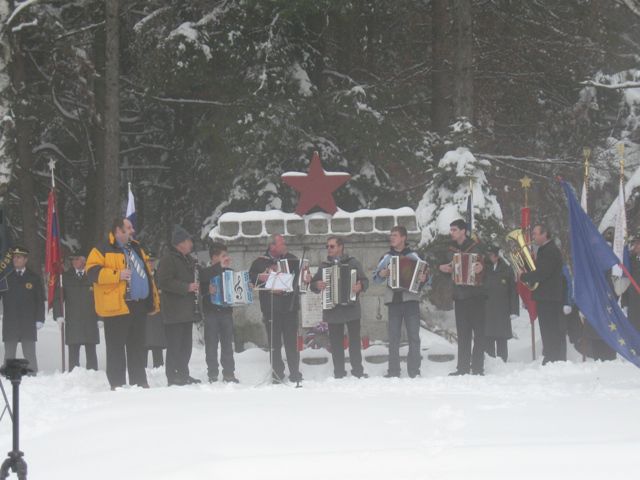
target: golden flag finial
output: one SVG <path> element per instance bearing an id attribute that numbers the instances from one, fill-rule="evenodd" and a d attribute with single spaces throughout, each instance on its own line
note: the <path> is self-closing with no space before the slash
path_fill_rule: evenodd
<path id="1" fill-rule="evenodd" d="M 530 188 L 532 183 L 532 179 L 526 175 L 520 179 L 520 182 L 523 189 L 525 189 L 525 190 Z"/>

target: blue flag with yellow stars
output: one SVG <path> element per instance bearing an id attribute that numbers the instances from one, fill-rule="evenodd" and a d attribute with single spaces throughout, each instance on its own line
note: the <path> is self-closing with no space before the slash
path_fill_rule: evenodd
<path id="1" fill-rule="evenodd" d="M 618 304 L 617 299 L 607 278 L 611 267 L 618 264 L 619 260 L 580 205 L 572 189 L 567 182 L 561 181 L 568 202 L 570 226 L 570 235 L 574 276 L 574 295 L 576 305 L 604 341 L 626 359 L 640 367 L 640 333 L 630 323 Z"/>

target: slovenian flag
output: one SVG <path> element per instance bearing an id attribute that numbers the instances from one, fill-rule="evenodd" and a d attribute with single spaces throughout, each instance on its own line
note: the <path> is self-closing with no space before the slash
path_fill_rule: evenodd
<path id="1" fill-rule="evenodd" d="M 136 227 L 136 217 L 135 200 L 131 188 L 131 183 L 128 183 L 128 199 L 125 217 L 130 221 L 135 229 Z"/>

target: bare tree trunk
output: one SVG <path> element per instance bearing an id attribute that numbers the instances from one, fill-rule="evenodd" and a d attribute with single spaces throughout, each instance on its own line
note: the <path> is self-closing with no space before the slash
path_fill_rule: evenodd
<path id="1" fill-rule="evenodd" d="M 472 23 L 472 4 L 471 0 L 453 0 L 453 14 L 455 43 L 454 66 L 454 89 L 453 102 L 454 116 L 456 121 L 460 121 L 465 120 L 471 123 L 473 122 L 473 57 L 472 44 L 473 40 Z"/>
<path id="2" fill-rule="evenodd" d="M 111 220 L 120 214 L 119 189 L 120 181 L 119 162 L 120 140 L 119 109 L 119 0 L 106 0 L 106 49 L 105 72 L 105 102 L 104 121 L 105 133 L 103 178 L 104 186 L 102 190 L 104 196 L 102 200 L 103 211 L 102 220 L 102 229 L 103 237 L 107 234 Z"/>
<path id="3" fill-rule="evenodd" d="M 26 86 L 26 73 L 24 56 L 19 42 L 9 29 L 8 33 L 12 52 L 12 57 L 9 69 L 12 84 L 15 94 L 13 105 L 15 127 L 15 152 L 17 159 L 15 173 L 17 180 L 23 229 L 22 240 L 30 253 L 30 266 L 35 272 L 40 273 L 42 266 L 42 245 L 38 236 L 38 217 L 39 213 L 32 170 L 34 162 L 31 127 L 21 99 L 24 94 Z M 14 8 L 14 2 L 10 0 L 9 4 L 12 12 Z"/>
<path id="4" fill-rule="evenodd" d="M 433 69 L 431 78 L 432 84 L 431 119 L 433 130 L 442 136 L 447 133 L 451 118 L 449 103 L 450 99 L 450 94 L 447 69 L 447 42 L 446 40 L 449 22 L 448 6 L 449 0 L 431 0 L 432 26 L 432 59 Z"/>

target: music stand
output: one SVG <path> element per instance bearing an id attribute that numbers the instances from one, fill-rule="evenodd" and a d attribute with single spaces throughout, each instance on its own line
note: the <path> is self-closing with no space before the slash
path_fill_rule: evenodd
<path id="1" fill-rule="evenodd" d="M 295 278 L 295 274 L 290 274 L 278 272 L 269 272 L 268 274 L 259 274 L 257 278 L 254 290 L 259 291 L 268 291 L 270 296 L 269 341 L 269 358 L 270 370 L 261 384 L 266 383 L 269 379 L 277 378 L 279 383 L 286 384 L 280 376 L 273 370 L 273 348 L 274 338 L 273 333 L 274 317 L 273 304 L 274 296 L 277 292 L 284 293 L 289 293 L 294 291 L 293 286 L 293 282 Z M 300 381 L 297 379 L 295 388 L 301 388 Z M 261 281 L 260 276 L 267 275 L 267 277 Z"/>
<path id="2" fill-rule="evenodd" d="M 12 431 L 13 435 L 13 446 L 12 451 L 8 452 L 8 458 L 4 460 L 0 468 L 0 479 L 5 480 L 9 475 L 9 470 L 15 472 L 19 480 L 27 480 L 27 465 L 24 459 L 24 453 L 19 450 L 19 387 L 22 377 L 32 371 L 28 366 L 28 361 L 25 359 L 7 359 L 5 365 L 0 368 L 0 373 L 11 381 L 13 389 L 13 410 L 12 415 L 13 427 Z"/>

